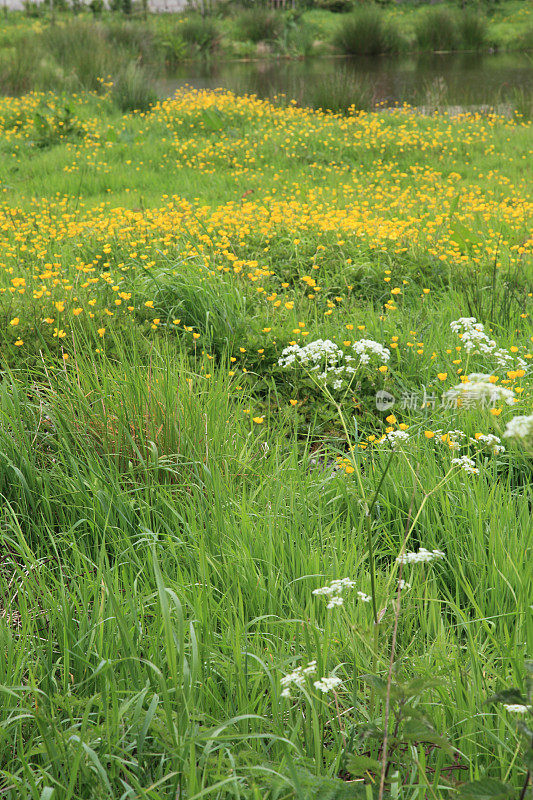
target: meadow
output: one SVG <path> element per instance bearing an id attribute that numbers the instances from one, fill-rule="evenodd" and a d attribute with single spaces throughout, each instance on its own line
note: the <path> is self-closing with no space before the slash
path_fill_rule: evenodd
<path id="1" fill-rule="evenodd" d="M 533 389 L 531 124 L 518 115 L 423 113 L 409 107 L 341 115 L 222 92 L 182 90 L 173 98 L 125 114 L 116 107 L 116 87 L 103 81 L 98 91 L 65 95 L 34 93 L 0 99 L 0 319 L 2 370 L 0 389 L 0 470 L 2 545 L 0 572 L 0 788 L 8 800 L 263 798 L 451 798 L 496 800 L 530 797 L 532 760 L 532 524 Z"/>

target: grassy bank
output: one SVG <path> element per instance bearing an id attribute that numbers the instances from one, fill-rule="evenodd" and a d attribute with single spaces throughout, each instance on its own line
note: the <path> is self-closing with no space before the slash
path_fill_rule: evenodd
<path id="1" fill-rule="evenodd" d="M 434 51 L 531 50 L 533 25 L 529 7 L 521 2 L 502 3 L 490 16 L 481 9 L 460 10 L 452 6 L 384 9 L 376 6 L 362 6 L 343 14 L 320 9 L 287 12 L 262 9 L 227 10 L 226 15 L 166 14 L 130 18 L 107 12 L 95 16 L 87 13 L 56 13 L 53 20 L 45 9 L 37 19 L 13 11 L 3 17 L 3 28 L 0 34 L 0 88 L 4 94 L 19 94 L 33 90 L 61 89 L 66 91 L 95 90 L 103 76 L 125 81 L 124 73 L 136 69 L 147 81 L 186 60 L 211 58 L 304 57 L 329 54 L 368 55 Z"/>
<path id="2" fill-rule="evenodd" d="M 220 93 L 184 93 L 142 112 L 120 114 L 109 86 L 100 92 L 64 96 L 35 94 L 0 100 L 0 321 L 2 377 L 0 388 L 0 467 L 3 558 L 0 570 L 0 732 L 0 785 L 6 798 L 335 798 L 379 796 L 380 774 L 386 798 L 517 797 L 527 783 L 528 742 L 516 723 L 530 723 L 526 667 L 532 633 L 531 434 L 503 436 L 513 417 L 532 415 L 532 272 L 528 175 L 532 124 L 491 115 L 425 116 L 406 109 L 339 116 Z M 314 345 L 323 379 L 297 348 Z"/>

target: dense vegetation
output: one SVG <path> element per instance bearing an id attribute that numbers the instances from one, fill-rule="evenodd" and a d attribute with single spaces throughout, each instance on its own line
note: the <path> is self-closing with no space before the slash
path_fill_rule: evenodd
<path id="1" fill-rule="evenodd" d="M 209 14 L 202 15 L 194 10 L 175 15 L 167 14 L 139 15 L 105 11 L 94 14 L 82 11 L 57 10 L 51 18 L 48 3 L 26 5 L 29 16 L 16 11 L 5 15 L 0 33 L 0 93 L 20 94 L 33 90 L 96 90 L 105 76 L 116 82 L 148 85 L 154 77 L 188 59 L 282 57 L 306 57 L 325 54 L 366 55 L 440 51 L 527 51 L 533 49 L 533 24 L 530 6 L 520 0 L 511 0 L 501 4 L 460 8 L 448 5 L 380 7 L 372 5 L 359 5 L 343 14 L 322 8 L 280 10 L 263 7 L 244 8 L 214 4 Z"/>
<path id="2" fill-rule="evenodd" d="M 35 93 L 0 101 L 0 320 L 2 364 L 0 391 L 0 470 L 2 534 L 0 577 L 0 785 L 3 797 L 53 800 L 77 798 L 370 798 L 526 797 L 531 759 L 531 678 L 526 661 L 532 640 L 532 277 L 528 164 L 531 154 L 531 123 L 489 115 L 423 115 L 407 108 L 377 113 L 330 114 L 221 93 L 182 91 L 176 98 L 122 115 L 109 82 L 101 91 L 65 96 Z"/>

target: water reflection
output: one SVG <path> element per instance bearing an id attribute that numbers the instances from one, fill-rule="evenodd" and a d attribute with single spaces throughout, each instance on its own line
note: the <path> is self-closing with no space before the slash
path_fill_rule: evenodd
<path id="1" fill-rule="evenodd" d="M 286 60 L 193 63 L 181 65 L 172 75 L 159 82 L 162 95 L 170 96 L 181 86 L 187 84 L 197 88 L 224 88 L 240 93 L 250 93 L 269 98 L 281 93 L 301 104 L 313 103 L 313 87 L 317 81 L 328 82 L 333 86 L 340 76 L 353 76 L 355 81 L 371 87 L 375 100 L 389 104 L 406 102 L 414 104 L 422 104 L 429 93 L 440 93 L 450 105 L 473 106 L 503 104 L 517 89 L 529 95 L 533 94 L 533 58 L 527 54 L 488 54 L 465 53 L 461 54 L 421 54 L 398 58 L 383 57 L 325 58 L 298 61 Z"/>

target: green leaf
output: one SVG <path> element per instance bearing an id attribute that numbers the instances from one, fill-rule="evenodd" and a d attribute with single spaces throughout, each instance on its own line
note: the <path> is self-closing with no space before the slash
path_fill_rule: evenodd
<path id="1" fill-rule="evenodd" d="M 462 785 L 459 790 L 459 797 L 471 800 L 502 800 L 515 794 L 515 788 L 509 784 L 487 777 L 473 782 Z"/>
<path id="2" fill-rule="evenodd" d="M 347 768 L 350 773 L 356 776 L 362 776 L 369 772 L 380 773 L 382 766 L 380 762 L 368 756 L 353 754 L 347 759 Z"/>
<path id="3" fill-rule="evenodd" d="M 408 693 L 413 696 L 419 696 L 425 691 L 429 689 L 440 687 L 445 683 L 441 678 L 416 678 L 411 680 L 405 684 L 405 688 Z"/>
<path id="4" fill-rule="evenodd" d="M 358 737 L 363 739 L 372 738 L 376 738 L 382 740 L 384 736 L 384 730 L 372 723 L 364 723 L 356 726 L 355 731 Z"/>
<path id="5" fill-rule="evenodd" d="M 455 221 L 452 231 L 451 239 L 461 246 L 466 247 L 473 244 L 482 244 L 482 239 L 461 222 Z"/>
<path id="6" fill-rule="evenodd" d="M 365 674 L 360 677 L 363 681 L 373 687 L 380 696 L 385 696 L 387 691 L 387 681 L 376 675 L 370 674 Z"/>
<path id="7" fill-rule="evenodd" d="M 455 751 L 446 738 L 437 733 L 428 720 L 418 719 L 411 719 L 406 722 L 403 728 L 402 734 L 398 738 L 397 742 L 405 742 L 420 743 L 422 742 L 434 744 L 447 752 L 451 754 Z"/>

